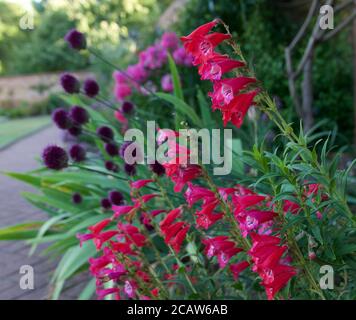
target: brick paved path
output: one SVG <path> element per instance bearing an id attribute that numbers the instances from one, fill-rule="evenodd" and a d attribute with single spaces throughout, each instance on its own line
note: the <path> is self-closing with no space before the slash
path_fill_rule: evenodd
<path id="1" fill-rule="evenodd" d="M 0 299 L 47 299 L 50 291 L 49 281 L 57 261 L 51 261 L 45 256 L 41 255 L 41 248 L 31 257 L 28 256 L 29 247 L 23 241 L 4 242 L 0 241 Z M 0 171 L 9 171 L 22 172 L 32 170 L 38 167 L 38 163 L 35 158 L 38 158 L 43 148 L 47 145 L 53 143 L 61 144 L 60 139 L 59 132 L 55 127 L 50 127 L 39 132 L 18 142 L 7 149 L 0 151 Z M 31 187 L 20 182 L 9 178 L 0 174 L 0 227 L 22 223 L 27 221 L 36 220 L 38 221 L 46 219 L 46 215 L 32 206 L 23 199 L 20 194 L 23 191 L 31 191 Z M 31 265 L 34 269 L 34 290 L 24 290 L 20 289 L 19 284 L 20 275 L 19 270 L 21 265 Z M 83 286 L 78 284 L 79 279 L 73 279 L 62 295 L 61 299 L 75 299 Z"/>

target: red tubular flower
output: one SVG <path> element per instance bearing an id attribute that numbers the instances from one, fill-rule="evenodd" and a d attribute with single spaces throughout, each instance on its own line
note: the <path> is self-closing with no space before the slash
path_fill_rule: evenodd
<path id="1" fill-rule="evenodd" d="M 118 223 L 118 230 L 121 231 L 125 238 L 128 243 L 132 242 L 136 247 L 142 247 L 145 245 L 146 241 L 146 237 L 142 234 L 140 232 L 138 228 L 130 224 L 128 224 Z"/>
<path id="2" fill-rule="evenodd" d="M 211 202 L 204 205 L 203 206 L 201 210 L 196 212 L 196 217 L 197 215 L 196 222 L 198 226 L 199 227 L 203 227 L 201 228 L 207 229 L 223 217 L 223 213 L 213 213 L 213 211 L 217 205 L 218 204 L 218 200 L 216 200 Z"/>
<path id="3" fill-rule="evenodd" d="M 88 231 L 89 230 L 95 235 L 100 233 L 111 221 L 111 219 L 105 219 L 92 226 L 88 227 Z"/>
<path id="4" fill-rule="evenodd" d="M 106 289 L 98 289 L 96 290 L 96 294 L 99 300 L 101 300 L 105 298 L 108 295 L 114 294 L 115 300 L 120 300 L 120 292 L 119 288 L 108 288 Z"/>
<path id="5" fill-rule="evenodd" d="M 281 263 L 283 254 L 287 251 L 287 246 L 279 246 L 280 240 L 278 237 L 273 236 L 259 235 L 252 232 L 251 237 L 253 242 L 253 246 L 248 253 L 251 257 L 254 264 L 252 270 L 259 273 L 259 274 L 262 279 L 262 284 L 265 288 L 267 296 L 269 300 L 273 299 L 275 295 L 281 288 L 285 286 L 292 276 L 296 275 L 296 271 L 294 267 L 287 265 Z"/>
<path id="6" fill-rule="evenodd" d="M 190 227 L 188 224 L 187 226 L 183 227 L 170 242 L 171 245 L 174 250 L 178 253 L 180 250 L 182 244 Z"/>
<path id="7" fill-rule="evenodd" d="M 233 100 L 235 95 L 241 90 L 247 86 L 248 84 L 256 82 L 256 78 L 242 77 L 237 77 L 239 78 L 234 78 L 221 80 L 214 83 L 213 88 L 213 92 L 208 94 L 212 99 L 212 110 L 218 109 L 222 109 L 226 106 Z"/>
<path id="8" fill-rule="evenodd" d="M 220 268 L 224 268 L 232 257 L 244 249 L 236 247 L 234 242 L 230 240 L 227 236 L 217 236 L 217 237 L 205 239 L 202 241 L 205 246 L 205 251 L 204 251 L 208 258 L 212 258 L 213 256 L 217 256 Z"/>
<path id="9" fill-rule="evenodd" d="M 250 211 L 243 211 L 239 213 L 236 217 L 236 218 L 239 222 L 241 231 L 243 236 L 246 237 L 251 231 L 255 230 L 263 224 L 267 222 L 272 221 L 275 216 L 277 216 L 276 212 L 268 211 L 248 210 Z"/>
<path id="10" fill-rule="evenodd" d="M 116 205 L 112 206 L 112 211 L 113 209 L 114 213 L 113 217 L 116 218 L 120 216 L 132 212 L 130 211 L 137 209 L 133 206 L 129 206 L 125 205 L 115 206 Z"/>
<path id="11" fill-rule="evenodd" d="M 246 93 L 240 94 L 234 98 L 231 102 L 222 109 L 224 126 L 230 121 L 238 128 L 240 128 L 243 122 L 243 120 L 248 110 L 252 104 L 254 98 L 258 92 L 257 90 Z"/>
<path id="12" fill-rule="evenodd" d="M 136 255 L 136 253 L 132 250 L 131 245 L 132 245 L 132 241 L 126 242 L 118 242 L 110 241 L 111 249 L 112 247 L 113 252 L 119 252 L 125 255 Z"/>
<path id="13" fill-rule="evenodd" d="M 147 185 L 147 184 L 152 182 L 155 180 L 150 179 L 147 179 L 143 180 L 139 180 L 131 182 L 130 183 L 131 188 L 134 189 L 140 189 Z"/>
<path id="14" fill-rule="evenodd" d="M 199 75 L 201 75 L 201 80 L 207 80 L 216 81 L 220 80 L 223 74 L 228 72 L 236 68 L 241 67 L 245 65 L 243 62 L 231 59 L 227 55 L 223 55 L 216 53 L 214 53 L 213 57 L 206 61 L 206 63 L 200 65 L 198 71 Z"/>
<path id="15" fill-rule="evenodd" d="M 111 231 L 107 231 L 100 234 L 94 238 L 94 243 L 97 249 L 100 250 L 103 244 L 109 240 L 113 237 L 118 234 L 118 231 L 113 230 Z"/>
<path id="16" fill-rule="evenodd" d="M 237 280 L 241 272 L 245 270 L 250 264 L 246 261 L 243 261 L 238 263 L 232 264 L 231 264 L 229 268 L 233 275 L 235 281 Z"/>
<path id="17" fill-rule="evenodd" d="M 90 234 L 77 234 L 77 237 L 80 241 L 80 246 L 82 246 L 82 243 L 89 240 L 93 240 L 95 245 L 98 250 L 100 250 L 103 244 L 114 236 L 119 232 L 114 230 L 111 231 L 101 232 L 111 221 L 111 219 L 103 219 L 105 220 L 101 221 L 94 225 L 88 228 L 92 233 Z"/>
<path id="18" fill-rule="evenodd" d="M 194 30 L 192 33 L 187 36 L 180 38 L 183 43 L 185 49 L 188 53 L 192 54 L 194 58 L 193 65 L 197 65 L 205 62 L 210 59 L 214 57 L 214 48 L 223 41 L 231 38 L 231 36 L 227 34 L 217 33 L 213 33 L 209 34 L 209 31 L 218 23 L 217 19 L 211 22 L 203 25 Z"/>
<path id="19" fill-rule="evenodd" d="M 180 217 L 182 213 L 182 209 L 180 207 L 175 209 L 174 209 L 170 211 L 167 215 L 160 223 L 160 229 L 165 228 L 170 225 L 171 225 L 174 220 Z"/>
<path id="20" fill-rule="evenodd" d="M 89 269 L 92 274 L 97 277 L 101 274 L 101 272 L 108 264 L 113 262 L 115 259 L 114 255 L 112 253 L 108 248 L 104 248 L 104 252 L 103 255 L 97 258 L 89 258 L 90 269 L 89 267 Z"/>
<path id="21" fill-rule="evenodd" d="M 168 175 L 175 184 L 174 189 L 175 192 L 180 192 L 184 188 L 185 184 L 197 178 L 202 175 L 202 170 L 200 166 L 198 165 L 185 165 L 183 166 L 178 163 L 176 164 L 163 164 L 164 168 L 165 166 L 167 177 Z"/>
<path id="22" fill-rule="evenodd" d="M 255 206 L 264 201 L 266 197 L 261 195 L 254 194 L 242 195 L 235 194 L 232 196 L 232 200 L 234 207 L 234 215 L 236 216 L 242 211 L 250 207 Z"/>
<path id="23" fill-rule="evenodd" d="M 187 202 L 190 207 L 192 207 L 194 203 L 195 203 L 200 200 L 204 199 L 204 202 L 209 202 L 215 199 L 215 194 L 211 190 L 198 186 L 193 185 L 193 184 L 188 182 L 188 187 L 184 195 Z"/>
<path id="24" fill-rule="evenodd" d="M 276 293 L 283 288 L 294 275 L 296 275 L 296 271 L 293 267 L 286 265 L 280 265 L 275 266 L 273 270 L 271 269 L 267 269 L 262 273 L 260 275 L 263 280 L 262 284 L 265 288 L 268 300 L 273 300 Z"/>

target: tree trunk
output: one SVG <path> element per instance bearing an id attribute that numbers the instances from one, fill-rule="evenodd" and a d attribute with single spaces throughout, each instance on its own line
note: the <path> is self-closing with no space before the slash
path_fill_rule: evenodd
<path id="1" fill-rule="evenodd" d="M 313 89 L 312 78 L 313 56 L 313 50 L 311 50 L 310 54 L 307 60 L 303 69 L 302 95 L 302 114 L 304 127 L 304 131 L 306 132 L 311 129 L 314 123 L 313 110 Z"/>

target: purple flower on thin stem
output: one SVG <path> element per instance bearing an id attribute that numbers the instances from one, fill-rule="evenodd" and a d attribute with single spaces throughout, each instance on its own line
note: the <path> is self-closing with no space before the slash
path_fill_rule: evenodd
<path id="1" fill-rule="evenodd" d="M 132 176 L 136 174 L 136 169 L 135 165 L 131 165 L 126 163 L 124 166 L 124 169 L 127 175 Z"/>
<path id="2" fill-rule="evenodd" d="M 89 115 L 87 111 L 82 107 L 78 106 L 72 106 L 69 112 L 70 117 L 75 124 L 80 125 L 86 124 L 89 120 Z"/>
<path id="3" fill-rule="evenodd" d="M 82 128 L 79 126 L 74 126 L 70 128 L 69 127 L 68 132 L 69 134 L 76 137 L 77 136 L 79 136 L 82 132 Z"/>
<path id="4" fill-rule="evenodd" d="M 61 85 L 65 91 L 66 92 L 70 94 L 77 93 L 81 92 L 80 91 L 80 84 L 77 78 L 71 74 L 67 73 L 61 75 L 60 80 Z"/>
<path id="5" fill-rule="evenodd" d="M 120 171 L 119 170 L 118 166 L 113 162 L 111 161 L 106 161 L 105 164 L 105 168 L 109 171 L 116 172 Z"/>
<path id="6" fill-rule="evenodd" d="M 70 148 L 69 152 L 71 159 L 75 162 L 79 162 L 84 161 L 86 157 L 86 153 L 85 149 L 81 146 L 77 144 L 75 145 L 74 145 Z"/>
<path id="7" fill-rule="evenodd" d="M 70 46 L 72 48 L 76 50 L 81 50 L 86 48 L 86 39 L 84 34 L 80 32 L 75 29 L 72 29 L 68 31 L 64 38 L 68 43 Z"/>
<path id="8" fill-rule="evenodd" d="M 82 201 L 82 197 L 80 193 L 74 193 L 72 196 L 72 202 L 75 204 L 80 204 Z"/>
<path id="9" fill-rule="evenodd" d="M 116 145 L 112 143 L 108 143 L 106 144 L 105 145 L 105 149 L 108 155 L 113 156 L 111 157 L 117 156 L 119 151 L 117 145 Z"/>
<path id="10" fill-rule="evenodd" d="M 106 209 L 106 210 L 111 208 L 111 203 L 109 199 L 108 198 L 105 198 L 101 199 L 101 207 L 105 209 Z"/>
<path id="11" fill-rule="evenodd" d="M 111 204 L 116 205 L 122 205 L 124 200 L 124 198 L 121 192 L 117 191 L 112 191 L 109 193 L 109 197 L 108 197 L 111 203 Z"/>
<path id="12" fill-rule="evenodd" d="M 98 95 L 100 89 L 98 83 L 93 79 L 86 79 L 83 86 L 84 90 L 84 92 L 87 96 L 92 98 Z"/>
<path id="13" fill-rule="evenodd" d="M 52 119 L 54 123 L 55 123 L 57 127 L 64 130 L 69 128 L 72 126 L 72 122 L 66 110 L 62 108 L 56 108 L 52 113 Z"/>
<path id="14" fill-rule="evenodd" d="M 68 156 L 65 150 L 62 148 L 56 145 L 51 145 L 49 146 L 48 146 L 43 150 L 42 157 L 44 163 L 47 168 L 55 170 L 60 170 L 68 166 Z"/>
<path id="15" fill-rule="evenodd" d="M 162 176 L 165 172 L 165 168 L 160 163 L 156 161 L 154 164 L 150 164 L 150 168 L 152 171 L 153 172 L 159 176 Z"/>
<path id="16" fill-rule="evenodd" d="M 134 106 L 133 103 L 132 103 L 128 101 L 124 101 L 121 107 L 121 109 L 122 113 L 127 114 L 132 114 L 134 110 Z"/>
<path id="17" fill-rule="evenodd" d="M 97 134 L 100 138 L 102 140 L 105 142 L 107 142 L 113 140 L 114 136 L 114 132 L 113 131 L 110 127 L 104 126 L 100 127 L 96 130 Z"/>

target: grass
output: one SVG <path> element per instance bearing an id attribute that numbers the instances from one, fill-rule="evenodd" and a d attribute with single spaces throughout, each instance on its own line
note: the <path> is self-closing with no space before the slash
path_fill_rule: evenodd
<path id="1" fill-rule="evenodd" d="M 50 116 L 38 116 L 36 117 L 32 117 L 20 119 L 11 120 L 7 120 L 1 119 L 0 122 L 0 150 L 19 140 L 35 132 L 44 127 L 50 123 Z"/>

